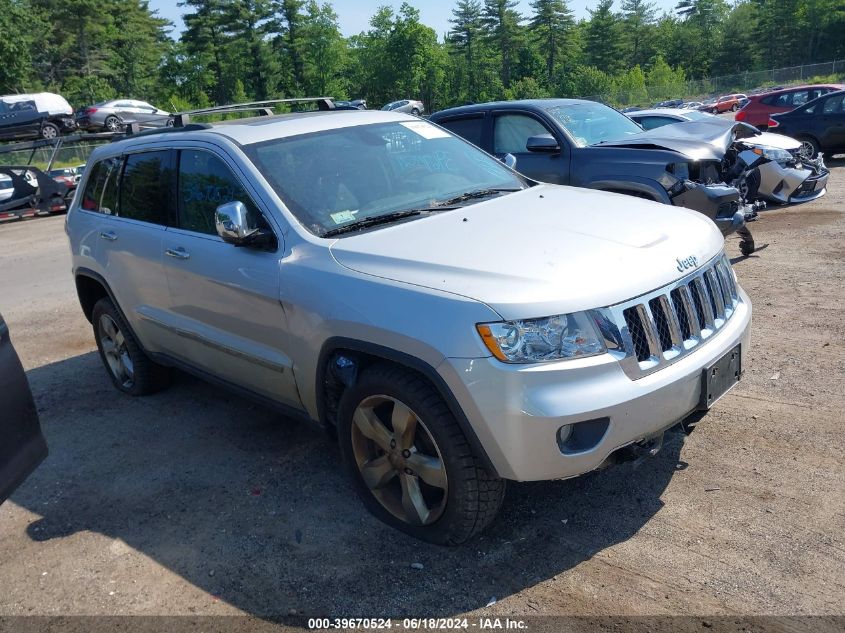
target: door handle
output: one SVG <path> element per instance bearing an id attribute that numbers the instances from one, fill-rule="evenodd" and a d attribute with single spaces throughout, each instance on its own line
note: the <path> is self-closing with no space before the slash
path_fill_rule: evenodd
<path id="1" fill-rule="evenodd" d="M 182 247 L 175 249 L 168 249 L 165 251 L 166 255 L 177 259 L 186 260 L 190 258 L 190 254 L 185 251 Z"/>
<path id="2" fill-rule="evenodd" d="M 106 231 L 108 232 L 100 232 L 99 234 L 100 238 L 110 241 L 114 241 L 118 238 L 117 234 L 111 231 Z"/>

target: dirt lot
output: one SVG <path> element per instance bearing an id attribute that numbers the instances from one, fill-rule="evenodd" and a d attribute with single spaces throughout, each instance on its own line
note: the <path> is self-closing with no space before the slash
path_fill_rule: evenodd
<path id="1" fill-rule="evenodd" d="M 767 210 L 752 228 L 759 243 L 771 243 L 758 255 L 740 259 L 737 239 L 727 242 L 738 276 L 754 302 L 753 349 L 743 382 L 720 402 L 689 439 L 675 433 L 659 455 L 634 471 L 626 465 L 566 482 L 512 485 L 502 516 L 480 541 L 449 550 L 423 544 L 383 526 L 365 512 L 339 469 L 336 445 L 318 432 L 184 375 L 166 393 L 134 400 L 113 390 L 95 352 L 92 333 L 76 302 L 62 218 L 41 218 L 0 226 L 1 305 L 34 391 L 52 455 L 0 511 L 0 614 L 286 614 L 291 610 L 310 615 L 454 615 L 468 612 L 510 614 L 845 614 L 845 485 L 843 417 L 845 398 L 845 162 L 835 163 L 828 196 L 805 206 Z"/>

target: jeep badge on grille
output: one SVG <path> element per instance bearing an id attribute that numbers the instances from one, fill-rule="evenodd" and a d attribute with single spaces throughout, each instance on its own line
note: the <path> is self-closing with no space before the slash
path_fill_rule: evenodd
<path id="1" fill-rule="evenodd" d="M 678 262 L 677 269 L 679 272 L 683 272 L 689 269 L 695 269 L 698 265 L 698 259 L 694 256 L 690 256 L 682 260 L 679 258 L 675 260 Z"/>

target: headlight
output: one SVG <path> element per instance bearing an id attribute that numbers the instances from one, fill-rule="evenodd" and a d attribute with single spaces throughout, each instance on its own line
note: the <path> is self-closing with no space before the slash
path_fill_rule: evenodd
<path id="1" fill-rule="evenodd" d="M 603 353 L 606 349 L 604 343 L 590 317 L 585 313 L 574 313 L 541 318 L 478 324 L 477 329 L 488 349 L 500 361 L 510 363 L 533 363 L 591 356 Z"/>
<path id="2" fill-rule="evenodd" d="M 772 161 L 780 163 L 792 163 L 795 159 L 788 151 L 778 148 L 762 146 L 752 148 L 754 153 Z"/>
<path id="3" fill-rule="evenodd" d="M 676 163 L 667 165 L 666 170 L 659 179 L 659 181 L 666 191 L 673 196 L 683 192 L 684 188 L 684 181 L 690 180 L 690 172 L 688 163 Z"/>

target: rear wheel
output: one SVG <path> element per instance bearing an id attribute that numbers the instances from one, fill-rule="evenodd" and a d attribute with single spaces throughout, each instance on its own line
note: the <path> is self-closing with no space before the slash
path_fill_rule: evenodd
<path id="1" fill-rule="evenodd" d="M 420 110 L 417 108 L 413 108 L 411 112 L 413 116 L 419 116 L 420 114 Z"/>
<path id="2" fill-rule="evenodd" d="M 365 506 L 382 521 L 422 540 L 445 545 L 459 544 L 478 534 L 493 521 L 504 498 L 505 482 L 489 474 L 474 454 L 457 422 L 440 396 L 420 375 L 397 366 L 384 364 L 371 367 L 362 374 L 358 383 L 347 389 L 340 401 L 338 436 L 346 467 Z"/>
<path id="3" fill-rule="evenodd" d="M 151 394 L 164 388 L 169 380 L 169 370 L 153 362 L 143 351 L 126 323 L 110 299 L 104 298 L 95 303 L 92 313 L 92 322 L 96 341 L 101 359 L 115 387 L 125 393 L 135 396 Z"/>
<path id="4" fill-rule="evenodd" d="M 731 110 L 732 112 L 736 112 L 739 108 L 738 104 L 734 104 L 733 106 L 732 104 Z"/>
<path id="5" fill-rule="evenodd" d="M 807 159 L 813 159 L 820 153 L 820 147 L 818 143 L 814 138 L 807 136 L 800 136 L 796 138 L 802 143 L 799 149 L 801 157 Z"/>
<path id="6" fill-rule="evenodd" d="M 104 124 L 105 129 L 110 132 L 116 132 L 120 130 L 122 126 L 120 119 L 117 116 L 111 115 L 105 119 Z"/>

